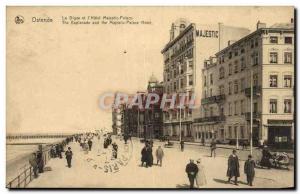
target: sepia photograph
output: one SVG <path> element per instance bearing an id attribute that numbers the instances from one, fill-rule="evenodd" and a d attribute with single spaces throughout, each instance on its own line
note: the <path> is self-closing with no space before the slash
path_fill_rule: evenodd
<path id="1" fill-rule="evenodd" d="M 296 44 L 296 10 L 294 6 L 6 6 L 6 177 L 5 186 L 8 190 L 19 189 L 118 189 L 215 190 L 275 190 L 296 188 Z"/>

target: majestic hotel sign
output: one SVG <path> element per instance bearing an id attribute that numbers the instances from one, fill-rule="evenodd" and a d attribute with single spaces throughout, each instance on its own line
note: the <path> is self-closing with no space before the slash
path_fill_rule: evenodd
<path id="1" fill-rule="evenodd" d="M 219 33 L 218 31 L 210 30 L 196 30 L 196 37 L 200 37 L 211 38 L 218 38 L 219 34 Z"/>

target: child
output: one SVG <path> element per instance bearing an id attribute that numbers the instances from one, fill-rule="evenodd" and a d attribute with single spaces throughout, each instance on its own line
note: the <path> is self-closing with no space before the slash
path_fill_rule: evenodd
<path id="1" fill-rule="evenodd" d="M 255 173 L 255 163 L 253 159 L 252 160 L 252 155 L 248 155 L 248 160 L 245 161 L 244 169 L 244 173 L 245 173 L 247 177 L 247 181 L 248 185 L 253 186 L 253 184 L 252 184 L 254 179 Z"/>

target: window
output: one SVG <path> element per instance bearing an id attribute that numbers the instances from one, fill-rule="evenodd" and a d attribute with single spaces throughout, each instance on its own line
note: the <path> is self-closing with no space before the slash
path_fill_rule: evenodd
<path id="1" fill-rule="evenodd" d="M 184 79 L 182 79 L 184 78 L 180 79 L 180 88 L 183 88 L 184 86 Z"/>
<path id="2" fill-rule="evenodd" d="M 243 47 L 241 50 L 241 53 L 245 53 L 245 49 Z"/>
<path id="3" fill-rule="evenodd" d="M 228 104 L 228 116 L 231 116 L 232 114 L 232 109 L 230 101 Z"/>
<path id="4" fill-rule="evenodd" d="M 277 44 L 278 42 L 278 37 L 274 36 L 271 36 L 270 39 L 270 43 Z"/>
<path id="5" fill-rule="evenodd" d="M 258 59 L 259 61 L 258 54 L 257 52 L 256 52 L 252 54 L 251 57 L 252 65 L 255 66 L 253 65 L 258 65 Z"/>
<path id="6" fill-rule="evenodd" d="M 237 128 L 239 127 L 235 126 L 234 127 L 234 132 L 235 138 L 238 137 L 238 129 Z"/>
<path id="7" fill-rule="evenodd" d="M 229 73 L 228 74 L 229 76 L 232 75 L 232 64 L 229 64 Z"/>
<path id="8" fill-rule="evenodd" d="M 284 99 L 284 113 L 291 113 L 292 104 L 292 100 L 290 99 Z"/>
<path id="9" fill-rule="evenodd" d="M 238 73 L 238 63 L 239 62 L 235 61 L 234 68 L 234 73 Z"/>
<path id="10" fill-rule="evenodd" d="M 210 83 L 212 86 L 213 82 L 213 74 L 210 74 Z"/>
<path id="11" fill-rule="evenodd" d="M 241 87 L 241 92 L 243 92 L 245 88 L 245 78 L 241 78 L 241 85 L 240 89 Z"/>
<path id="12" fill-rule="evenodd" d="M 242 139 L 245 138 L 244 127 L 245 126 L 240 126 L 241 137 Z"/>
<path id="13" fill-rule="evenodd" d="M 228 132 L 229 138 L 232 138 L 232 127 L 230 126 L 228 126 Z"/>
<path id="14" fill-rule="evenodd" d="M 206 84 L 207 80 L 206 76 L 205 75 L 204 78 L 204 86 L 208 85 Z"/>
<path id="15" fill-rule="evenodd" d="M 212 88 L 210 88 L 210 97 L 213 96 L 212 93 Z"/>
<path id="16" fill-rule="evenodd" d="M 253 86 L 257 86 L 258 84 L 258 74 L 253 74 Z"/>
<path id="17" fill-rule="evenodd" d="M 189 61 L 188 63 L 189 65 L 189 69 L 192 70 L 193 68 L 193 61 Z"/>
<path id="18" fill-rule="evenodd" d="M 212 118 L 213 114 L 213 107 L 210 107 L 210 115 Z"/>
<path id="19" fill-rule="evenodd" d="M 288 87 L 288 88 L 292 87 L 292 76 L 290 75 L 284 75 L 284 87 Z"/>
<path id="20" fill-rule="evenodd" d="M 279 76 L 275 75 L 270 75 L 270 81 L 269 79 L 270 83 L 270 87 L 277 87 L 277 77 Z"/>
<path id="21" fill-rule="evenodd" d="M 238 115 L 238 109 L 237 111 L 238 107 L 238 101 L 235 101 L 234 104 L 234 115 Z"/>
<path id="22" fill-rule="evenodd" d="M 244 100 L 241 100 L 240 103 L 241 115 L 245 114 L 244 113 Z"/>
<path id="23" fill-rule="evenodd" d="M 234 54 L 236 56 L 238 56 L 238 50 L 236 50 Z"/>
<path id="24" fill-rule="evenodd" d="M 244 58 L 241 58 L 241 71 L 243 71 L 246 67 L 245 61 Z"/>
<path id="25" fill-rule="evenodd" d="M 258 104 L 259 103 L 255 102 L 253 104 L 253 112 L 256 113 L 258 112 Z"/>
<path id="26" fill-rule="evenodd" d="M 234 82 L 234 93 L 237 94 L 238 92 L 238 81 L 236 79 Z"/>
<path id="27" fill-rule="evenodd" d="M 225 72 L 224 67 L 220 67 L 219 70 L 219 79 L 223 79 L 225 76 Z"/>
<path id="28" fill-rule="evenodd" d="M 228 56 L 230 60 L 232 57 L 232 52 L 229 52 L 229 56 Z"/>
<path id="29" fill-rule="evenodd" d="M 293 40 L 292 42 L 292 37 L 285 37 L 284 39 L 284 43 L 287 44 L 292 44 Z"/>
<path id="30" fill-rule="evenodd" d="M 207 92 L 208 91 L 204 90 L 204 97 L 207 98 Z"/>
<path id="31" fill-rule="evenodd" d="M 232 87 L 231 89 L 232 85 L 232 82 L 229 82 L 228 85 L 228 94 L 231 95 L 232 93 Z"/>
<path id="32" fill-rule="evenodd" d="M 277 113 L 277 99 L 270 99 L 270 113 Z"/>
<path id="33" fill-rule="evenodd" d="M 189 84 L 190 86 L 193 85 L 193 75 L 189 75 Z"/>
<path id="34" fill-rule="evenodd" d="M 173 85 L 174 86 L 174 90 L 175 92 L 176 88 L 177 83 L 175 81 Z"/>
<path id="35" fill-rule="evenodd" d="M 220 95 L 223 95 L 225 93 L 224 90 L 224 85 L 220 85 L 219 87 L 219 91 Z"/>
<path id="36" fill-rule="evenodd" d="M 255 42 L 255 47 L 258 47 L 258 39 L 256 39 Z"/>
<path id="37" fill-rule="evenodd" d="M 284 63 L 287 64 L 291 64 L 292 62 L 292 53 L 290 52 L 285 52 L 284 55 Z"/>
<path id="38" fill-rule="evenodd" d="M 277 63 L 278 61 L 278 53 L 276 52 L 271 52 L 270 55 L 270 63 Z"/>
<path id="39" fill-rule="evenodd" d="M 221 104 L 220 109 L 220 116 L 224 116 L 224 108 Z"/>

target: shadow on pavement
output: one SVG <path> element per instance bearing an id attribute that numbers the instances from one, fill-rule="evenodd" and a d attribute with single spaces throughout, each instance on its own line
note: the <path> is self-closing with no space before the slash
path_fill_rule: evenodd
<path id="1" fill-rule="evenodd" d="M 176 188 L 188 188 L 191 187 L 187 184 L 178 184 L 177 183 Z"/>

